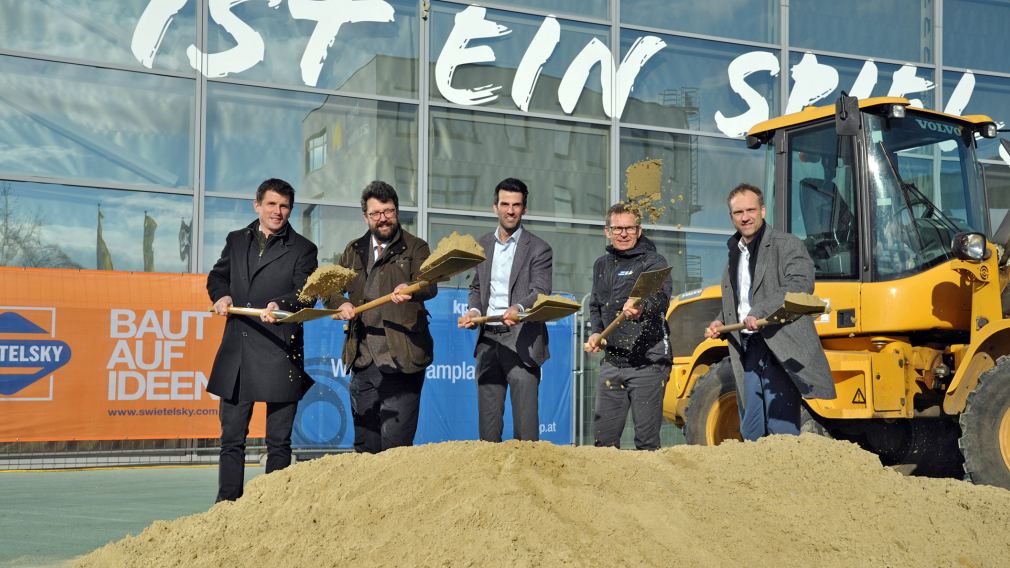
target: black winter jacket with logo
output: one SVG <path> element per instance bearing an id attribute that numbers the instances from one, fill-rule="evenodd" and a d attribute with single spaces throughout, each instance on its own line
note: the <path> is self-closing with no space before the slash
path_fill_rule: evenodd
<path id="1" fill-rule="evenodd" d="M 639 275 L 643 272 L 661 269 L 668 265 L 664 257 L 658 253 L 652 241 L 643 235 L 633 248 L 626 251 L 617 251 L 611 245 L 606 247 L 607 254 L 600 257 L 594 262 L 592 295 L 589 304 L 592 333 L 599 333 L 614 320 L 623 308 Z M 625 320 L 608 336 L 604 360 L 618 367 L 634 367 L 651 364 L 671 365 L 671 358 L 665 314 L 670 302 L 672 287 L 669 277 L 659 292 L 641 302 L 644 314 L 637 320 Z"/>

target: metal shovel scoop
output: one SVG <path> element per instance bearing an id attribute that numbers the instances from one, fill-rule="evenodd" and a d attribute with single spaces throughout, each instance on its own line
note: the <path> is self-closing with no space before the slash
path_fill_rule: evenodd
<path id="1" fill-rule="evenodd" d="M 518 314 L 517 321 L 542 322 L 555 321 L 577 312 L 581 309 L 581 304 L 572 300 L 556 295 L 548 295 L 540 294 L 532 307 Z M 478 324 L 503 321 L 503 315 L 471 317 L 471 323 Z M 457 322 L 462 323 L 462 317 Z"/>
<path id="2" fill-rule="evenodd" d="M 441 281 L 449 280 L 453 276 L 476 266 L 485 260 L 484 256 L 472 252 L 460 250 L 449 250 L 442 257 L 430 262 L 426 268 L 418 273 L 417 280 L 409 284 L 398 292 L 400 294 L 409 295 L 417 292 L 426 287 Z M 366 311 L 385 304 L 392 300 L 392 293 L 386 295 L 358 306 L 354 308 L 356 314 Z"/>

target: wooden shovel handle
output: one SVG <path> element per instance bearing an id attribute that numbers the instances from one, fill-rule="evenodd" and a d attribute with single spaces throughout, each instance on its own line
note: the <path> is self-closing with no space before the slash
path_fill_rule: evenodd
<path id="1" fill-rule="evenodd" d="M 627 319 L 622 310 L 615 318 L 601 333 L 598 340 L 600 346 L 607 346 L 606 337 L 614 331 L 620 324 Z M 634 300 L 633 307 L 638 307 L 643 299 L 641 298 L 630 298 Z M 589 342 L 587 342 L 585 347 L 590 347 Z"/>
<path id="2" fill-rule="evenodd" d="M 356 315 L 368 310 L 381 306 L 392 301 L 393 292 L 386 295 L 358 306 L 354 308 Z M 399 291 L 399 294 L 404 294 L 411 295 L 417 293 L 423 288 L 431 284 L 427 281 L 419 281 L 405 287 Z"/>
<path id="3" fill-rule="evenodd" d="M 715 331 L 721 334 L 723 333 L 741 330 L 746 328 L 743 323 L 734 323 L 716 327 Z M 770 320 L 764 319 L 758 319 L 756 323 L 759 328 L 764 326 L 768 324 Z"/>
<path id="4" fill-rule="evenodd" d="M 228 313 L 232 315 L 243 315 L 247 316 L 258 317 L 262 315 L 265 309 L 240 307 L 233 306 L 228 308 Z M 277 319 L 282 319 L 293 314 L 290 312 L 279 310 L 275 310 L 270 313 Z M 214 312 L 213 306 L 209 311 Z"/>
<path id="5" fill-rule="evenodd" d="M 499 322 L 503 321 L 503 313 L 502 315 L 488 316 L 479 316 L 471 318 L 469 322 L 476 324 L 481 324 L 493 322 Z M 463 324 L 463 318 L 461 317 L 457 319 L 458 324 Z"/>

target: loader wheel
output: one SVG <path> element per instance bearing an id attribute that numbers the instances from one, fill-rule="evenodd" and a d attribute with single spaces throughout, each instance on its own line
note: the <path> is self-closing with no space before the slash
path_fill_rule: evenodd
<path id="1" fill-rule="evenodd" d="M 742 440 L 739 430 L 740 424 L 735 381 L 729 359 L 727 358 L 715 364 L 699 379 L 690 395 L 690 400 L 685 411 L 684 435 L 688 444 L 716 446 L 726 439 Z"/>
<path id="2" fill-rule="evenodd" d="M 974 483 L 992 485 L 1010 489 L 1010 357 L 1001 357 L 995 366 L 981 375 L 977 386 L 968 396 L 965 409 L 960 417 L 962 434 L 959 442 L 964 458 L 964 470 Z"/>

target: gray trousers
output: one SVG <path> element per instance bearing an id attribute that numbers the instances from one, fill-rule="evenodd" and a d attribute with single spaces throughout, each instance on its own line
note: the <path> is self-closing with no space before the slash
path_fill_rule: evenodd
<path id="1" fill-rule="evenodd" d="M 664 365 L 652 365 L 621 368 L 604 361 L 601 365 L 596 396 L 596 410 L 594 418 L 594 429 L 595 445 L 599 447 L 606 446 L 619 447 L 629 408 L 634 422 L 636 448 L 640 450 L 654 450 L 660 447 L 660 428 L 662 424 L 662 404 L 670 368 Z"/>
<path id="2" fill-rule="evenodd" d="M 539 427 L 538 402 L 541 368 L 525 366 L 511 348 L 498 342 L 496 334 L 485 333 L 476 347 L 479 433 L 481 441 L 501 442 L 504 423 L 504 406 L 507 389 L 510 389 L 514 436 L 516 440 L 539 441 Z"/>

